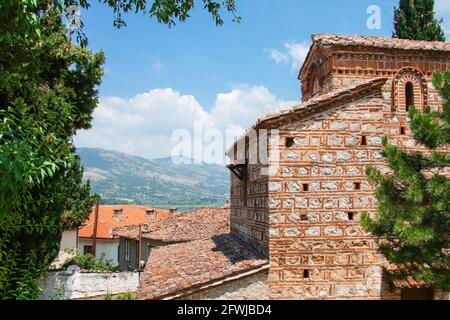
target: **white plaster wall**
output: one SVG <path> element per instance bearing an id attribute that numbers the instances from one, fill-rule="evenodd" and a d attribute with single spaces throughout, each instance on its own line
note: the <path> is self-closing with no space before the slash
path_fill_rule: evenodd
<path id="1" fill-rule="evenodd" d="M 43 290 L 37 300 L 62 300 L 81 299 L 85 298 L 117 294 L 136 291 L 139 283 L 139 273 L 135 272 L 117 273 L 91 273 L 69 272 L 54 272 L 46 274 L 41 280 L 40 288 Z"/>
<path id="2" fill-rule="evenodd" d="M 58 255 L 55 259 L 52 265 L 59 266 L 64 263 L 67 259 L 71 257 L 72 255 L 65 252 L 66 249 L 76 249 L 77 247 L 77 240 L 78 234 L 77 230 L 73 231 L 64 231 L 61 238 L 60 245 L 60 249 Z"/>
<path id="3" fill-rule="evenodd" d="M 96 258 L 100 259 L 103 253 L 105 256 L 105 261 L 110 260 L 114 265 L 118 265 L 118 254 L 119 240 L 106 240 L 98 239 L 97 241 L 96 254 Z M 92 239 L 79 239 L 78 246 L 79 253 L 83 255 L 84 245 L 92 245 Z"/>

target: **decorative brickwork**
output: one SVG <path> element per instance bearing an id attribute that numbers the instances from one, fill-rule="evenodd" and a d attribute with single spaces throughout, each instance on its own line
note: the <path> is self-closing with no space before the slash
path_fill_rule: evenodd
<path id="1" fill-rule="evenodd" d="M 423 110 L 424 106 L 428 105 L 428 88 L 426 79 L 423 76 L 420 71 L 413 68 L 404 68 L 399 71 L 395 76 L 393 80 L 393 86 L 392 90 L 393 94 L 393 100 L 392 104 L 395 109 L 398 110 L 406 111 L 409 106 L 413 105 Z M 411 85 L 412 90 L 411 93 L 414 97 L 414 101 L 410 101 L 410 103 L 407 103 L 407 85 Z"/>
<path id="2" fill-rule="evenodd" d="M 231 231 L 239 236 L 244 240 L 252 244 L 261 252 L 267 255 L 268 249 L 268 209 L 266 205 L 268 198 L 268 176 L 260 174 L 265 170 L 262 166 L 248 165 L 248 173 L 246 187 L 248 191 L 244 200 L 244 183 L 234 176 L 232 176 L 231 185 L 231 205 L 233 209 L 231 213 Z"/>
<path id="3" fill-rule="evenodd" d="M 358 100 L 333 108 L 306 121 L 289 124 L 281 128 L 281 137 L 294 137 L 295 144 L 291 148 L 286 148 L 281 138 L 281 159 L 278 172 L 270 178 L 269 184 L 278 186 L 269 193 L 270 201 L 274 203 L 270 212 L 270 248 L 271 270 L 270 283 L 272 298 L 292 298 L 309 299 L 313 298 L 378 297 L 389 293 L 381 292 L 382 286 L 381 267 L 382 257 L 377 253 L 374 241 L 362 229 L 358 222 L 362 210 L 373 212 L 374 202 L 372 195 L 374 186 L 367 181 L 364 172 L 364 167 L 369 164 L 377 165 L 381 158 L 381 139 L 384 121 L 383 116 L 382 97 L 381 92 L 377 95 L 369 96 L 364 101 Z"/>
<path id="4" fill-rule="evenodd" d="M 375 213 L 377 204 L 373 194 L 375 186 L 367 180 L 365 169 L 369 164 L 385 172 L 389 172 L 382 154 L 382 137 L 387 135 L 392 142 L 407 150 L 426 152 L 412 137 L 406 105 L 409 100 L 422 109 L 426 104 L 437 110 L 443 104 L 431 81 L 432 71 L 450 68 L 450 47 L 448 43 L 424 43 L 412 41 L 385 39 L 376 37 L 319 36 L 313 37 L 314 42 L 299 76 L 302 83 L 303 104 L 259 119 L 254 129 L 279 129 L 280 139 L 270 139 L 270 152 L 280 152 L 280 160 L 267 166 L 255 165 L 250 167 L 251 175 L 247 182 L 248 196 L 246 205 L 238 200 L 243 184 L 239 179 L 232 177 L 231 200 L 232 231 L 254 244 L 268 246 L 270 263 L 269 284 L 271 299 L 401 299 L 400 291 L 384 278 L 382 270 L 386 263 L 385 258 L 378 252 L 375 240 L 360 227 L 359 220 L 362 212 Z M 255 231 L 265 233 L 267 238 L 262 243 L 256 235 Z M 254 207 L 255 199 L 265 200 L 265 206 Z M 321 70 L 321 82 L 315 82 Z M 445 168 L 445 173 L 450 174 L 450 168 Z M 261 171 L 269 175 L 262 177 Z M 320 89 L 313 87 L 319 83 Z"/>

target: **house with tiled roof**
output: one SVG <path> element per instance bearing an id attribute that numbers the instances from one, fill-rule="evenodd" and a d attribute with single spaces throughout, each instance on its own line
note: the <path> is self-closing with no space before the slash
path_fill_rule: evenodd
<path id="1" fill-rule="evenodd" d="M 137 298 L 149 300 L 162 299 L 185 299 L 189 300 L 210 299 L 268 299 L 268 290 L 266 281 L 268 266 L 268 259 L 254 249 L 251 245 L 228 233 L 201 240 L 190 241 L 159 248 L 152 251 L 148 264 L 141 278 L 137 293 Z"/>
<path id="2" fill-rule="evenodd" d="M 144 255 L 145 247 L 149 247 L 149 253 L 145 268 L 142 273 L 136 297 L 142 299 L 263 299 L 268 290 L 266 279 L 269 265 L 267 258 L 253 246 L 230 233 L 230 217 L 228 208 L 200 208 L 191 212 L 178 215 L 150 225 L 146 225 L 144 231 L 140 225 L 115 229 L 113 233 L 123 241 L 132 241 L 144 249 L 140 255 Z"/>
<path id="3" fill-rule="evenodd" d="M 145 266 L 150 255 L 154 249 L 175 244 L 208 239 L 218 235 L 228 234 L 230 229 L 229 224 L 229 210 L 220 208 L 199 208 L 187 213 L 179 213 L 165 219 L 137 225 L 132 225 L 113 229 L 112 235 L 119 240 L 119 248 L 130 248 L 126 251 L 119 250 L 119 270 L 124 271 L 136 270 Z M 139 265 L 134 261 L 142 261 Z"/>
<path id="4" fill-rule="evenodd" d="M 450 43 L 405 40 L 377 37 L 318 34 L 312 36 L 312 45 L 298 76 L 301 83 L 302 100 L 299 104 L 262 117 L 229 149 L 231 177 L 231 232 L 269 257 L 270 265 L 267 281 L 270 299 L 421 299 L 449 297 L 411 275 L 398 282 L 386 276 L 385 270 L 408 270 L 403 266 L 390 266 L 378 250 L 376 240 L 364 231 L 359 222 L 362 211 L 374 216 L 377 206 L 374 196 L 375 185 L 366 178 L 365 169 L 369 164 L 385 172 L 389 172 L 383 157 L 382 137 L 387 135 L 391 142 L 408 151 L 428 152 L 413 139 L 409 124 L 408 107 L 414 105 L 423 111 L 426 105 L 437 111 L 444 104 L 432 82 L 432 73 L 436 70 L 444 71 L 450 69 Z M 261 157 L 261 148 L 270 156 Z M 450 175 L 450 168 L 445 168 L 443 174 Z"/>
<path id="5" fill-rule="evenodd" d="M 113 236 L 113 228 L 124 227 L 138 224 L 151 223 L 165 219 L 170 217 L 170 213 L 165 210 L 144 207 L 133 205 L 99 205 L 97 220 L 95 224 L 96 214 L 95 206 L 92 210 L 89 217 L 79 229 L 74 231 L 65 231 L 62 236 L 60 252 L 55 264 L 60 264 L 64 262 L 68 255 L 63 251 L 67 249 L 77 248 L 80 254 L 93 253 L 94 237 L 96 238 L 95 245 L 95 256 L 98 258 L 104 257 L 106 261 L 110 260 L 113 264 L 118 265 L 119 249 L 119 238 Z M 94 226 L 96 226 L 96 230 L 94 232 Z"/>
<path id="6" fill-rule="evenodd" d="M 167 243 L 174 243 L 205 239 L 217 235 L 229 233 L 230 228 L 229 217 L 229 209 L 202 207 L 186 213 L 179 213 L 163 220 L 159 220 L 146 225 L 141 231 L 141 238 L 151 240 L 159 241 Z M 137 240 L 139 236 L 139 225 L 130 225 L 113 229 L 112 236 Z"/>

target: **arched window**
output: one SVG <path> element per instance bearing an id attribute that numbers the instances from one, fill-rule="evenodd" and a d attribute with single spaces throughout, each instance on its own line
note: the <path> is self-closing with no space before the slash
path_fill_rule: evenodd
<path id="1" fill-rule="evenodd" d="M 413 106 L 414 106 L 414 86 L 412 82 L 407 82 L 405 86 L 405 94 L 406 102 L 405 109 L 408 113 L 410 107 Z"/>
<path id="2" fill-rule="evenodd" d="M 317 92 L 318 94 L 321 88 L 320 87 L 320 83 L 318 78 L 317 76 L 313 79 L 313 83 L 312 87 L 313 91 L 313 96 L 317 94 Z"/>
<path id="3" fill-rule="evenodd" d="M 322 91 L 322 78 L 323 74 L 322 67 L 322 63 L 320 60 L 316 60 L 313 64 L 310 69 L 309 75 L 308 86 L 308 98 L 312 97 L 318 94 Z"/>
<path id="4" fill-rule="evenodd" d="M 427 104 L 428 91 L 427 82 L 426 80 L 420 71 L 413 68 L 404 68 L 395 75 L 393 81 L 393 92 L 392 96 L 393 100 L 393 107 L 400 112 L 408 112 L 410 107 L 414 106 L 422 111 Z"/>

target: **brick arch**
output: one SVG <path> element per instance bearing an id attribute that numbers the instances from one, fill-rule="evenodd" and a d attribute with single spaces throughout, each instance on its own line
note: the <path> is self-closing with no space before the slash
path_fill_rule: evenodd
<path id="1" fill-rule="evenodd" d="M 406 87 L 408 83 L 411 83 L 413 87 L 414 99 L 414 105 L 422 111 L 427 104 L 427 83 L 423 75 L 419 70 L 412 68 L 404 68 L 399 71 L 394 77 L 393 82 L 393 106 L 396 111 L 405 112 L 407 111 L 406 100 L 407 100 L 406 93 Z"/>
<path id="2" fill-rule="evenodd" d="M 323 78 L 324 80 L 323 71 L 323 63 L 321 59 L 316 59 L 310 66 L 308 70 L 307 85 L 307 95 L 309 98 L 312 97 L 321 92 L 323 85 Z"/>

